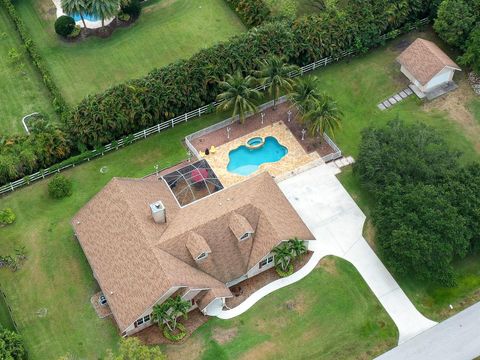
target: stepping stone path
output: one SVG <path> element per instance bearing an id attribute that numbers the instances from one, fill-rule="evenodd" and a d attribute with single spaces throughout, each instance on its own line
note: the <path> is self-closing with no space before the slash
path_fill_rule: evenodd
<path id="1" fill-rule="evenodd" d="M 378 104 L 377 107 L 382 111 L 387 109 L 411 95 L 413 94 L 413 91 L 409 88 L 407 88 L 403 90 L 392 96 L 386 100 Z"/>
<path id="2" fill-rule="evenodd" d="M 355 161 L 352 156 L 347 156 L 349 157 L 343 157 L 334 161 L 334 164 L 339 168 L 340 168 L 353 164 Z"/>

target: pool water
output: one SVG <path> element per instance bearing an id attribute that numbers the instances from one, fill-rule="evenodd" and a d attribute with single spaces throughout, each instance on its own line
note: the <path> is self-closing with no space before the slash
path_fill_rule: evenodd
<path id="1" fill-rule="evenodd" d="M 102 19 L 93 15 L 85 14 L 83 14 L 83 16 L 84 20 L 93 22 L 101 20 Z M 71 15 L 70 15 L 75 21 L 76 22 L 81 21 L 81 19 L 80 14 L 73 14 Z"/>
<path id="2" fill-rule="evenodd" d="M 257 170 L 262 163 L 272 163 L 280 160 L 288 153 L 288 149 L 285 146 L 281 145 L 275 137 L 270 136 L 265 138 L 265 142 L 262 147 L 254 149 L 250 149 L 243 145 L 229 152 L 229 156 L 230 160 L 227 166 L 227 171 L 240 175 L 245 176 L 249 175 Z"/>

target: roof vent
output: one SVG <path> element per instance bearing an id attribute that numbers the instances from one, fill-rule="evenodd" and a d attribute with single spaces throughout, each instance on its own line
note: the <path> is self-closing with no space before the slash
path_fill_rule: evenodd
<path id="1" fill-rule="evenodd" d="M 151 213 L 153 218 L 156 223 L 165 223 L 166 221 L 166 210 L 162 202 L 161 201 L 157 201 L 157 202 L 150 204 Z"/>

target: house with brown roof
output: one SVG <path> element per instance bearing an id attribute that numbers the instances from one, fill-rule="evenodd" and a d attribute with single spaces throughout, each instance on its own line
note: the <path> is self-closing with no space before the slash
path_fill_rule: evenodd
<path id="1" fill-rule="evenodd" d="M 411 87 L 421 98 L 423 94 L 427 94 L 432 92 L 439 88 L 447 86 L 453 82 L 453 78 L 455 71 L 461 71 L 460 67 L 434 43 L 425 39 L 417 38 L 412 44 L 397 57 L 397 61 L 401 66 L 400 70 L 412 83 Z"/>
<path id="2" fill-rule="evenodd" d="M 315 239 L 270 175 L 265 172 L 185 206 L 180 206 L 166 181 L 162 178 L 131 179 L 114 178 L 73 217 L 72 224 L 77 238 L 93 271 L 94 276 L 107 300 L 122 335 L 130 335 L 150 325 L 152 308 L 173 295 L 180 295 L 184 299 L 191 302 L 191 310 L 199 308 L 205 315 L 213 315 L 223 308 L 226 298 L 233 296 L 229 288 L 272 267 L 273 261 L 271 250 L 281 242 L 296 236 L 307 241 Z"/>

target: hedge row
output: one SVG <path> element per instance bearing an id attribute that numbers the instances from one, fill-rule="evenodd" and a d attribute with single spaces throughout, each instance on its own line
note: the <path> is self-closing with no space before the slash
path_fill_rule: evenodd
<path id="1" fill-rule="evenodd" d="M 257 67 L 259 60 L 271 54 L 283 55 L 293 64 L 304 65 L 327 56 L 333 56 L 348 49 L 364 50 L 377 45 L 385 40 L 382 36 L 423 16 L 429 9 L 429 1 L 407 0 L 415 4 L 411 9 L 408 3 L 405 11 L 391 16 L 392 1 L 385 0 L 360 0 L 349 5 L 348 10 L 341 12 L 332 11 L 301 18 L 293 22 L 285 21 L 268 22 L 245 33 L 234 37 L 228 41 L 200 51 L 188 60 L 182 60 L 160 69 L 156 69 L 143 78 L 127 82 L 113 87 L 100 94 L 90 96 L 83 100 L 72 112 L 67 124 L 69 132 L 79 147 L 93 148 L 128 134 L 167 120 L 213 101 L 219 90 L 216 79 L 221 79 L 227 74 L 239 70 L 245 73 Z"/>
<path id="2" fill-rule="evenodd" d="M 269 8 L 263 0 L 226 0 L 227 4 L 236 12 L 239 17 L 248 27 L 257 26 L 270 19 L 271 13 Z"/>
<path id="3" fill-rule="evenodd" d="M 58 114 L 62 115 L 66 113 L 68 109 L 68 107 L 61 93 L 51 76 L 49 71 L 44 63 L 43 59 L 39 53 L 36 46 L 28 32 L 23 21 L 19 16 L 11 0 L 0 0 L 5 8 L 17 31 L 32 61 L 32 62 L 39 72 L 45 85 L 49 91 L 54 109 Z"/>
<path id="4" fill-rule="evenodd" d="M 77 154 L 104 145 L 127 135 L 172 118 L 214 101 L 219 90 L 217 80 L 238 70 L 245 74 L 258 67 L 258 61 L 271 54 L 285 56 L 289 62 L 301 66 L 328 56 L 334 56 L 347 49 L 366 50 L 398 34 L 398 29 L 407 27 L 429 11 L 430 0 L 356 0 L 344 12 L 325 12 L 291 21 L 269 21 L 247 32 L 207 49 L 202 50 L 187 60 L 180 60 L 163 68 L 154 70 L 144 77 L 117 85 L 99 94 L 88 96 L 65 116 L 65 130 L 56 132 L 60 136 L 66 135 L 67 141 L 59 141 L 64 146 L 70 145 L 70 149 L 64 148 L 64 157 L 59 157 L 60 153 L 51 154 L 51 148 L 48 141 L 42 141 L 37 149 L 31 139 L 16 139 L 14 148 L 7 142 L 0 146 L 0 184 L 20 178 L 26 174 L 48 167 L 66 158 L 70 153 Z M 398 6 L 397 2 L 407 2 L 406 11 L 397 11 L 392 15 L 392 6 Z M 23 141 L 30 145 L 30 153 L 20 157 L 23 147 L 19 144 Z"/>

